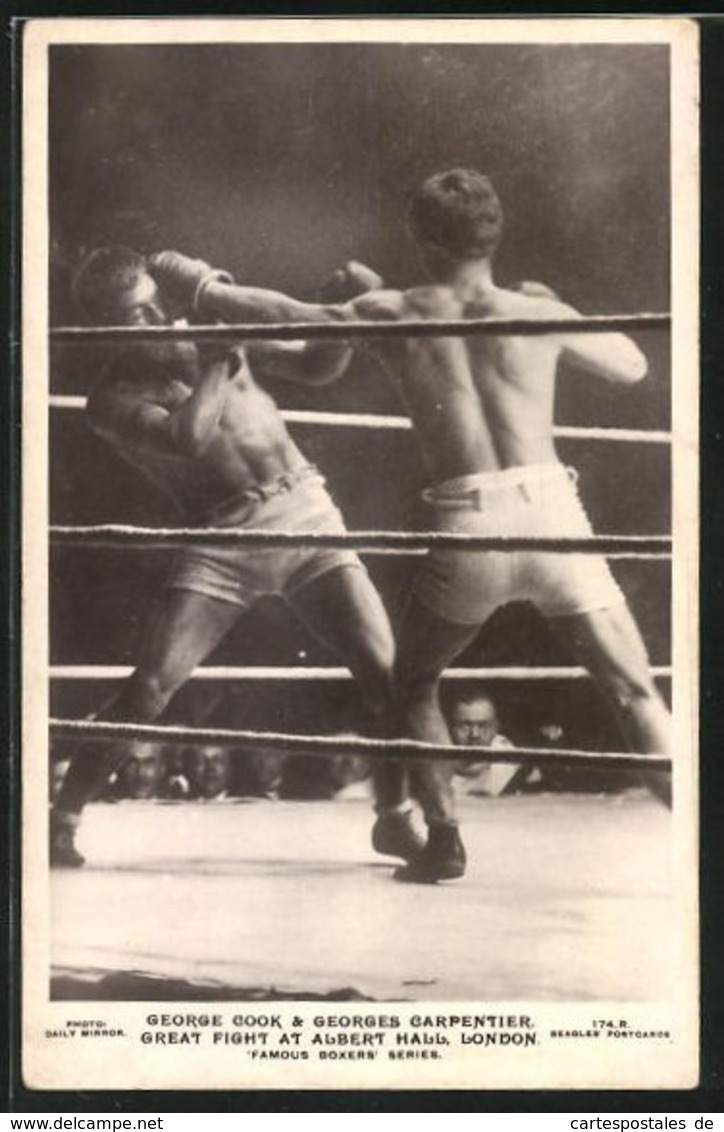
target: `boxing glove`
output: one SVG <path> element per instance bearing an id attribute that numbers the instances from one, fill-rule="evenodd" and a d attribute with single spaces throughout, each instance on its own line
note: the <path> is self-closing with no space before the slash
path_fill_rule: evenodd
<path id="1" fill-rule="evenodd" d="M 195 313 L 199 313 L 199 304 L 205 288 L 213 281 L 233 283 L 233 277 L 227 272 L 214 269 L 205 261 L 189 257 L 174 251 L 162 251 L 149 257 L 148 264 L 149 271 L 157 283 L 172 299 L 190 309 Z"/>
<path id="2" fill-rule="evenodd" d="M 370 291 L 382 288 L 384 284 L 382 278 L 372 269 L 357 261 L 348 261 L 344 266 L 333 273 L 320 289 L 320 298 L 322 302 L 331 303 L 344 303 Z"/>

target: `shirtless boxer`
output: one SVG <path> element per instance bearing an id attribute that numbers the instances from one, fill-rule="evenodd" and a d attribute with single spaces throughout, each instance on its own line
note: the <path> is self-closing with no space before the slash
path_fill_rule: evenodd
<path id="1" fill-rule="evenodd" d="M 125 458 L 171 497 L 186 522 L 203 526 L 343 533 L 343 519 L 324 488 L 324 479 L 306 460 L 292 439 L 273 400 L 257 384 L 248 364 L 251 358 L 258 372 L 317 385 L 339 376 L 351 356 L 346 343 L 267 343 L 206 353 L 189 342 L 133 343 L 119 351 L 89 397 L 87 412 L 91 426 Z M 178 553 L 142 639 L 137 667 L 118 695 L 97 718 L 147 723 L 157 719 L 178 689 L 244 613 L 264 593 L 282 596 L 305 624 L 349 666 L 381 734 L 387 718 L 394 646 L 385 608 L 358 557 L 350 550 L 321 548 L 219 549 L 194 545 Z M 163 253 L 148 260 L 125 248 L 99 249 L 84 262 L 76 280 L 76 296 L 92 322 L 102 325 L 152 326 L 169 324 L 173 312 L 187 311 L 205 321 L 303 321 L 319 313 L 273 292 L 235 286 L 229 276 L 175 253 Z M 73 842 L 81 811 L 102 789 L 109 775 L 123 762 L 127 749 L 124 744 L 81 745 L 74 754 L 51 816 L 51 863 L 75 867 L 84 863 Z M 375 773 L 377 817 L 372 843 L 379 852 L 409 860 L 424 844 L 411 823 L 397 766 L 377 763 Z"/>
<path id="2" fill-rule="evenodd" d="M 577 493 L 575 472 L 559 462 L 552 435 L 557 363 L 568 362 L 598 379 L 625 385 L 643 380 L 648 364 L 637 346 L 623 334 L 603 333 L 512 337 L 377 339 L 372 347 L 400 391 L 415 430 L 432 484 L 424 493 L 435 530 L 488 536 L 585 537 L 593 532 Z M 641 752 L 671 754 L 670 717 L 652 678 L 644 645 L 624 598 L 604 559 L 589 555 L 453 551 L 432 549 L 417 575 L 397 643 L 396 685 L 406 736 L 442 745 L 451 741 L 439 704 L 439 680 L 444 669 L 468 646 L 496 608 L 511 601 L 533 601 L 594 678 L 612 706 L 629 748 Z M 428 178 L 413 195 L 408 222 L 433 285 L 402 292 L 381 290 L 355 298 L 345 316 L 365 320 L 500 318 L 548 319 L 578 317 L 575 311 L 540 284 L 523 285 L 519 291 L 503 289 L 493 281 L 492 258 L 504 229 L 501 205 L 489 179 L 475 171 L 456 169 Z M 463 876 L 466 855 L 456 823 L 452 785 L 453 763 L 416 762 L 414 776 L 430 832 L 425 850 L 398 873 L 399 879 L 426 882 Z M 351 264 L 347 275 L 366 270 Z M 651 775 L 652 788 L 657 789 L 659 775 Z"/>

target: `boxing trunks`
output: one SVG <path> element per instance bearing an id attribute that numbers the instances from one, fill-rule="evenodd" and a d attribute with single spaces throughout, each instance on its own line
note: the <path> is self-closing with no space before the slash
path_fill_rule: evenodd
<path id="1" fill-rule="evenodd" d="M 290 596 L 327 572 L 342 567 L 365 568 L 352 550 L 320 547 L 293 547 L 255 548 L 242 546 L 217 547 L 198 545 L 183 549 L 177 556 L 165 583 L 166 588 L 191 590 L 248 609 L 260 598 L 267 595 Z M 324 479 L 314 466 L 303 466 L 243 492 L 199 517 L 200 525 L 216 528 L 244 528 L 266 531 L 284 531 L 313 534 L 346 532 L 342 516 L 326 490 Z"/>
<path id="2" fill-rule="evenodd" d="M 625 600 L 604 558 L 593 555 L 525 551 L 503 552 L 432 549 L 412 585 L 415 595 L 431 610 L 452 623 L 481 624 L 500 606 L 515 601 L 532 601 L 547 618 L 586 613 L 616 605 Z M 433 530 L 479 536 L 547 538 L 592 536 L 593 530 L 577 492 L 577 473 L 559 463 L 545 463 L 464 476 L 446 481 L 422 493 L 433 509 Z"/>

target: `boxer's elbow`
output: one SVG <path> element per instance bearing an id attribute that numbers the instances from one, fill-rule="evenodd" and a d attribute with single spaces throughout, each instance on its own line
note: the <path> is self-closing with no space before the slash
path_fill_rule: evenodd
<path id="1" fill-rule="evenodd" d="M 174 447 L 178 454 L 189 459 L 197 459 L 203 456 L 211 443 L 212 435 L 210 431 L 202 433 L 200 432 L 189 432 L 181 438 L 175 440 Z"/>
<path id="2" fill-rule="evenodd" d="M 170 448 L 180 456 L 193 459 L 202 456 L 209 445 L 214 431 L 212 427 L 195 415 L 180 413 L 169 418 L 166 433 L 166 437 Z"/>
<path id="3" fill-rule="evenodd" d="M 636 344 L 629 339 L 623 338 L 622 347 L 617 358 L 616 375 L 615 379 L 626 384 L 634 384 L 644 379 L 648 372 L 648 362 L 646 357 Z"/>
<path id="4" fill-rule="evenodd" d="M 318 343 L 309 347 L 305 352 L 302 362 L 302 379 L 305 384 L 316 387 L 330 385 L 337 381 L 344 375 L 351 361 L 353 350 L 346 342 L 339 341 L 332 343 Z"/>
<path id="5" fill-rule="evenodd" d="M 564 360 L 602 379 L 619 384 L 633 384 L 641 380 L 646 376 L 648 369 L 647 359 L 635 343 L 624 335 L 612 334 L 578 334 L 569 338 L 563 351 Z"/>
<path id="6" fill-rule="evenodd" d="M 173 436 L 172 445 L 173 451 L 180 457 L 187 459 L 196 459 L 202 456 L 208 444 L 208 438 L 193 435 L 186 433 L 182 433 Z"/>
<path id="7" fill-rule="evenodd" d="M 274 343 L 265 349 L 255 349 L 252 354 L 255 373 L 262 378 L 278 378 L 296 384 L 314 387 L 328 385 L 339 379 L 347 369 L 352 355 L 352 350 L 346 341 L 337 340 L 329 342 L 316 340 L 307 342 Z"/>

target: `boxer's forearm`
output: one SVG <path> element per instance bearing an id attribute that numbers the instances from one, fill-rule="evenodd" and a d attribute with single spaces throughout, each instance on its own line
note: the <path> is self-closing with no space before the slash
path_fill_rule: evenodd
<path id="1" fill-rule="evenodd" d="M 341 377 L 348 367 L 353 354 L 353 348 L 345 341 L 330 341 L 314 340 L 307 342 L 280 342 L 270 341 L 250 343 L 247 352 L 255 375 L 259 377 L 277 377 L 299 384 L 316 386 L 329 384 Z"/>
<path id="2" fill-rule="evenodd" d="M 319 322 L 323 323 L 343 321 L 345 317 L 341 307 L 333 304 L 306 303 L 291 298 L 280 292 L 213 281 L 205 287 L 199 303 L 199 312 L 203 317 L 214 318 L 227 323 L 300 323 Z M 250 345 L 250 357 L 263 373 L 299 383 L 314 385 L 326 384 L 336 380 L 343 374 L 349 364 L 353 351 L 349 344 L 341 341 L 312 340 L 305 342 L 276 343 L 272 341 Z"/>
<path id="3" fill-rule="evenodd" d="M 633 340 L 622 333 L 564 334 L 560 340 L 564 358 L 594 375 L 613 382 L 629 384 L 642 380 L 648 372 L 648 363 L 646 357 Z M 580 313 L 566 304 L 558 302 L 552 305 L 552 317 L 581 318 Z"/>
<path id="4" fill-rule="evenodd" d="M 194 456 L 202 453 L 216 430 L 223 410 L 230 379 L 238 363 L 232 353 L 213 362 L 209 365 L 191 396 L 169 415 L 169 430 L 176 447 L 185 454 Z"/>
<path id="5" fill-rule="evenodd" d="M 314 385 L 322 385 L 331 383 L 339 379 L 347 369 L 351 361 L 354 351 L 352 346 L 345 342 L 323 341 L 318 340 L 307 342 L 301 358 L 300 378 L 304 383 Z"/>
<path id="6" fill-rule="evenodd" d="M 280 292 L 259 288 L 236 285 L 214 280 L 207 284 L 199 298 L 198 313 L 202 316 L 228 323 L 284 323 L 334 322 L 343 320 L 340 308 L 334 305 L 300 302 Z"/>
<path id="7" fill-rule="evenodd" d="M 235 325 L 241 323 L 300 323 L 345 321 L 351 316 L 339 305 L 300 302 L 280 292 L 267 289 L 236 285 L 228 274 L 217 271 L 204 261 L 195 260 L 174 251 L 164 251 L 150 258 L 149 269 L 160 286 L 178 301 L 183 302 L 203 319 Z M 255 359 L 264 373 L 308 384 L 323 384 L 334 380 L 342 374 L 349 363 L 352 351 L 347 342 L 313 340 L 308 343 L 300 342 L 275 343 L 271 341 L 248 343 Z"/>
<path id="8" fill-rule="evenodd" d="M 625 384 L 631 384 L 642 380 L 648 372 L 648 364 L 645 356 L 635 343 L 625 335 L 616 333 L 605 334 L 584 334 L 567 336 L 564 342 L 564 356 L 570 361 L 595 375 L 610 381 Z"/>

